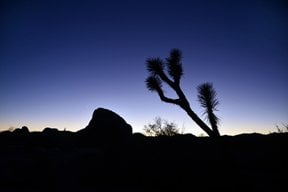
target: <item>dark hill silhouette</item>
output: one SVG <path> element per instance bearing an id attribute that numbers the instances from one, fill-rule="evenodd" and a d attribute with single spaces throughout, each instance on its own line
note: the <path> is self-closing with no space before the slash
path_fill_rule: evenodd
<path id="1" fill-rule="evenodd" d="M 286 176 L 288 169 L 288 158 L 287 154 L 288 138 L 288 133 L 278 133 L 266 135 L 258 134 L 245 134 L 234 136 L 221 136 L 217 139 L 209 137 L 196 137 L 190 134 L 171 136 L 147 137 L 139 133 L 133 134 L 130 126 L 117 114 L 105 109 L 96 109 L 87 127 L 77 132 L 61 131 L 49 128 L 40 132 L 30 132 L 23 134 L 15 132 L 6 132 L 0 133 L 0 191 L 61 191 L 140 191 L 169 190 L 178 191 L 219 190 L 239 191 L 275 191 L 287 189 Z M 85 143 L 84 140 L 92 140 Z M 126 145 L 121 145 L 122 141 Z M 125 143 L 126 139 L 130 141 Z"/>
<path id="2" fill-rule="evenodd" d="M 122 143 L 127 141 L 131 139 L 132 133 L 132 127 L 120 116 L 114 112 L 110 110 L 102 108 L 97 108 L 93 113 L 92 119 L 91 119 L 89 123 L 85 128 L 78 131 L 77 134 L 79 134 L 81 138 L 82 142 L 88 143 L 91 144 L 105 144 Z"/>

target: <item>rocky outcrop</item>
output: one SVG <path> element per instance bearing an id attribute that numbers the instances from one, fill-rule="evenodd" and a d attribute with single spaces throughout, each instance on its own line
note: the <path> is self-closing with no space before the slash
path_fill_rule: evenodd
<path id="1" fill-rule="evenodd" d="M 29 130 L 27 126 L 23 126 L 22 128 L 17 128 L 12 132 L 15 134 L 25 135 L 29 134 Z"/>
<path id="2" fill-rule="evenodd" d="M 87 126 L 83 129 L 77 132 L 81 135 L 82 140 L 85 140 L 85 142 L 102 143 L 108 144 L 117 143 L 121 142 L 122 143 L 128 140 L 129 140 L 132 135 L 132 127 L 120 116 L 114 112 L 110 110 L 102 108 L 99 108 L 94 111 L 92 118 Z"/>
<path id="3" fill-rule="evenodd" d="M 46 135 L 57 135 L 59 132 L 60 131 L 56 128 L 45 127 L 47 128 L 43 129 L 42 133 Z"/>

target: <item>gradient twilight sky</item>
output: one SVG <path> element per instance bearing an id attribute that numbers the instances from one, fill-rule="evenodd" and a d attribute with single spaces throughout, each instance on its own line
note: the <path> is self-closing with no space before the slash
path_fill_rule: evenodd
<path id="1" fill-rule="evenodd" d="M 236 134 L 252 132 L 266 133 L 276 130 L 275 124 L 288 123 L 288 75 L 288 9 L 287 2 L 274 0 L 268 1 L 240 0 L 232 1 L 228 0 L 168 1 L 145 0 L 141 1 L 97 0 L 93 1 L 45 0 L 2 0 L 0 7 L 1 22 L 0 43 L 0 130 L 27 125 L 31 131 L 39 131 L 46 127 L 54 127 L 75 131 L 87 126 L 95 108 L 104 107 L 113 110 L 131 124 L 134 132 L 142 132 L 143 126 L 158 116 L 176 123 L 180 128 L 184 126 L 186 131 L 198 135 L 204 132 L 178 107 L 161 102 L 157 94 L 146 90 L 145 81 L 148 74 L 146 70 L 145 61 L 148 57 L 167 57 L 172 48 L 179 48 L 183 53 L 184 76 L 181 83 L 193 109 L 200 115 L 202 111 L 196 97 L 196 88 L 200 83 L 213 82 L 220 101 L 218 114 L 221 118 L 220 133 L 225 134 Z M 173 94 L 167 89 L 167 94 Z"/>

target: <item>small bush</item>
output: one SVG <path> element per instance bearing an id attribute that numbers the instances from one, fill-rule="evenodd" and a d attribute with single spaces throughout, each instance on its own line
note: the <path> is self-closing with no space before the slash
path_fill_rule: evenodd
<path id="1" fill-rule="evenodd" d="M 167 120 L 163 120 L 162 118 L 158 117 L 156 117 L 153 123 L 149 123 L 149 124 L 144 126 L 144 134 L 147 136 L 173 136 L 179 134 L 180 134 L 179 127 L 178 129 L 176 124 L 172 122 L 168 122 Z"/>
<path id="2" fill-rule="evenodd" d="M 288 132 L 288 124 L 282 124 L 282 127 L 281 127 L 277 125 L 276 126 L 277 132 L 280 133 L 284 133 Z"/>

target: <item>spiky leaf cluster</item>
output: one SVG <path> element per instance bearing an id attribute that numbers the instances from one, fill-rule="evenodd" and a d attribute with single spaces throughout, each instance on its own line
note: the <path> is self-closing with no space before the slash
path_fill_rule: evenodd
<path id="1" fill-rule="evenodd" d="M 217 107 L 219 104 L 219 102 L 216 96 L 217 96 L 215 89 L 213 87 L 212 83 L 206 83 L 199 85 L 197 89 L 198 89 L 198 99 L 202 107 L 205 109 L 204 114 L 207 115 L 207 119 L 208 119 L 212 127 L 215 126 L 216 128 L 219 121 L 219 119 L 214 113 L 214 111 L 217 111 Z"/>
<path id="2" fill-rule="evenodd" d="M 162 59 L 158 58 L 150 58 L 146 60 L 147 69 L 150 74 L 154 76 L 156 76 L 163 72 L 164 70 L 164 63 Z"/>
<path id="3" fill-rule="evenodd" d="M 146 85 L 148 89 L 148 90 L 153 91 L 157 91 L 161 90 L 162 86 L 162 83 L 160 79 L 158 78 L 160 77 L 154 76 L 149 76 L 146 80 Z"/>
<path id="4" fill-rule="evenodd" d="M 183 74 L 182 64 L 181 63 L 182 55 L 180 50 L 176 49 L 172 49 L 170 53 L 170 55 L 165 61 L 160 58 L 156 57 L 157 58 L 149 58 L 146 60 L 146 64 L 147 70 L 148 71 L 150 75 L 149 76 L 146 80 L 146 84 L 147 88 L 151 91 L 157 91 L 161 90 L 162 86 L 162 81 L 171 83 L 170 84 L 174 83 L 179 85 L 180 79 Z M 170 77 L 172 77 L 173 81 L 169 79 L 165 72 L 166 67 L 168 73 Z"/>
<path id="5" fill-rule="evenodd" d="M 182 75 L 183 75 L 182 62 L 181 64 L 182 55 L 181 51 L 177 49 L 172 49 L 170 53 L 170 57 L 166 58 L 168 69 L 168 71 L 169 75 L 173 78 L 175 82 L 179 82 Z"/>

